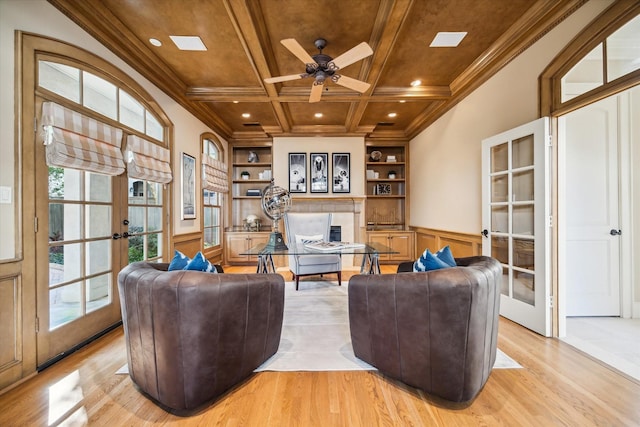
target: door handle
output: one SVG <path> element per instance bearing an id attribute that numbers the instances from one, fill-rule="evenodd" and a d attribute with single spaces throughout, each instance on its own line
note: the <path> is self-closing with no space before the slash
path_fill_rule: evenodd
<path id="1" fill-rule="evenodd" d="M 614 236 L 619 235 L 621 235 L 621 230 L 611 229 L 610 231 L 610 235 Z"/>
<path id="2" fill-rule="evenodd" d="M 482 230 L 481 235 L 483 235 L 485 238 L 488 237 L 488 233 L 489 234 L 487 229 L 483 229 L 485 230 Z"/>
<path id="3" fill-rule="evenodd" d="M 112 236 L 113 239 L 116 240 L 121 238 L 124 236 L 122 236 L 118 233 L 114 233 Z"/>

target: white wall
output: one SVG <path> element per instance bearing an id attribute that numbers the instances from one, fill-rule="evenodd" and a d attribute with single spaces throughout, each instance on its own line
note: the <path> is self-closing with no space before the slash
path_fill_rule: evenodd
<path id="1" fill-rule="evenodd" d="M 309 172 L 310 153 L 327 153 L 330 165 L 332 157 L 332 153 L 350 153 L 350 174 L 351 184 L 350 193 L 332 193 L 330 185 L 329 193 L 310 193 L 310 185 L 305 194 L 299 193 L 293 194 L 294 202 L 296 197 L 343 197 L 364 196 L 365 190 L 364 177 L 365 149 L 363 137 L 274 137 L 273 142 L 273 175 L 275 184 L 288 189 L 289 178 L 288 171 L 288 152 L 300 152 L 307 153 L 307 177 Z M 331 165 L 329 169 L 330 177 L 332 172 Z"/>
<path id="2" fill-rule="evenodd" d="M 0 186 L 11 186 L 16 191 L 13 178 L 15 130 L 14 91 L 15 80 L 14 69 L 15 62 L 14 31 L 19 30 L 58 39 L 78 47 L 83 48 L 108 61 L 130 76 L 150 93 L 167 115 L 174 126 L 173 170 L 174 176 L 173 210 L 174 234 L 181 234 L 200 230 L 200 214 L 196 220 L 180 221 L 180 158 L 183 151 L 197 158 L 197 188 L 201 188 L 200 183 L 201 170 L 200 161 L 201 151 L 199 134 L 212 131 L 168 96 L 161 91 L 47 2 L 43 0 L 0 0 L 0 77 Z M 3 242 L 0 249 L 10 246 L 7 241 L 11 237 L 14 227 L 14 217 L 8 218 L 6 205 L 0 205 L 0 232 Z M 0 251 L 0 259 L 5 258 L 4 253 Z"/>
<path id="3" fill-rule="evenodd" d="M 592 20 L 614 1 L 608 0 L 591 0 L 505 67 L 410 142 L 411 225 L 429 228 L 479 234 L 481 226 L 481 140 L 522 124 L 532 121 L 539 117 L 538 109 L 539 101 L 538 77 L 559 51 Z"/>

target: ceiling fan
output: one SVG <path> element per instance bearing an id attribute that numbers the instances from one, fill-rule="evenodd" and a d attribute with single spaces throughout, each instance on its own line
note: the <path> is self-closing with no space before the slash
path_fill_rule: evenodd
<path id="1" fill-rule="evenodd" d="M 365 42 L 361 43 L 334 59 L 327 55 L 321 52 L 326 47 L 327 41 L 321 38 L 316 40 L 314 44 L 320 52 L 318 54 L 311 56 L 306 51 L 294 38 L 280 40 L 281 43 L 292 53 L 306 65 L 305 73 L 268 78 L 263 80 L 267 83 L 275 83 L 312 77 L 315 79 L 311 90 L 309 101 L 311 103 L 320 101 L 325 80 L 328 78 L 335 83 L 347 88 L 363 93 L 369 89 L 370 84 L 362 81 L 338 74 L 337 71 L 373 54 L 371 47 Z"/>

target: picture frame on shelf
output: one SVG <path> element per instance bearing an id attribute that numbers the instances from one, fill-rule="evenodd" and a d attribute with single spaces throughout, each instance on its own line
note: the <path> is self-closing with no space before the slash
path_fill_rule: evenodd
<path id="1" fill-rule="evenodd" d="M 310 190 L 311 193 L 328 193 L 328 153 L 310 153 L 310 181 L 311 185 Z"/>
<path id="2" fill-rule="evenodd" d="M 374 195 L 391 195 L 392 193 L 391 185 L 387 183 L 379 183 L 374 186 Z"/>
<path id="3" fill-rule="evenodd" d="M 350 193 L 350 153 L 332 153 L 332 183 L 333 187 L 332 189 L 333 193 Z"/>
<path id="4" fill-rule="evenodd" d="M 289 193 L 307 193 L 306 160 L 306 153 L 289 153 L 288 169 L 289 173 Z"/>
<path id="5" fill-rule="evenodd" d="M 181 219 L 183 220 L 196 219 L 196 185 L 195 181 L 196 165 L 195 158 L 192 156 L 183 152 L 182 154 L 181 171 L 182 190 L 181 199 Z"/>

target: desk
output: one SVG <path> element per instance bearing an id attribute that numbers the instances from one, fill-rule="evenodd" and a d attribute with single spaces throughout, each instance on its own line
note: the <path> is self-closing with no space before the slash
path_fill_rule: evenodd
<path id="1" fill-rule="evenodd" d="M 387 246 L 375 242 L 356 247 L 346 247 L 327 251 L 323 251 L 311 249 L 301 244 L 294 245 L 290 244 L 287 250 L 275 250 L 267 248 L 265 244 L 259 244 L 254 246 L 240 255 L 258 256 L 258 262 L 257 273 L 275 273 L 275 266 L 273 260 L 273 256 L 284 255 L 337 255 L 362 255 L 362 259 L 360 271 L 361 274 L 380 274 L 379 254 L 397 254 L 398 252 Z"/>

